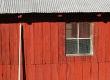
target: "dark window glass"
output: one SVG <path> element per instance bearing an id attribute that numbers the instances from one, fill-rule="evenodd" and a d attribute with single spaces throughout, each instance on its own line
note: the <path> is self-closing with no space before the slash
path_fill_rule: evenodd
<path id="1" fill-rule="evenodd" d="M 77 23 L 67 23 L 66 26 L 66 38 L 76 38 L 77 36 Z"/>
<path id="2" fill-rule="evenodd" d="M 83 23 L 79 23 L 79 38 L 89 38 L 90 36 L 90 23 L 86 22 L 81 22 Z"/>
<path id="3" fill-rule="evenodd" d="M 79 42 L 79 53 L 84 53 L 82 54 L 86 53 L 90 53 L 90 39 L 80 39 Z"/>
<path id="4" fill-rule="evenodd" d="M 66 40 L 66 53 L 69 54 L 73 54 L 77 53 L 77 40 L 73 39 L 75 40 Z"/>

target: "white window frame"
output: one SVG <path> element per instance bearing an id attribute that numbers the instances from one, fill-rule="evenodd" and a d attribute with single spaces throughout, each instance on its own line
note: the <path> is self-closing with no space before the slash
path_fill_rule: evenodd
<path id="1" fill-rule="evenodd" d="M 66 56 L 93 56 L 93 51 L 94 53 L 93 48 L 93 35 L 94 31 L 93 33 L 94 29 L 94 24 L 90 22 L 90 38 L 79 38 L 79 23 L 81 22 L 78 22 L 77 25 L 77 31 L 78 29 L 77 34 L 77 38 L 71 38 L 66 38 L 66 40 L 71 40 L 75 39 L 76 40 L 77 39 L 78 41 L 77 45 L 78 44 L 77 48 L 78 46 L 78 51 L 77 49 L 78 52 L 73 54 L 70 54 L 66 53 Z M 90 39 L 90 46 L 91 44 L 90 49 L 90 53 L 89 53 L 85 54 L 87 53 L 81 54 L 79 53 L 79 40 L 81 39 Z M 66 50 L 66 49 L 65 48 L 65 50 Z"/>

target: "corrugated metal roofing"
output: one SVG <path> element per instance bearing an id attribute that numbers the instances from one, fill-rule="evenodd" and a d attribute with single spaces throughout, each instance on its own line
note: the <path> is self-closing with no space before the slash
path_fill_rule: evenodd
<path id="1" fill-rule="evenodd" d="M 29 13 L 33 12 L 40 13 L 61 13 L 76 12 L 110 12 L 110 0 L 0 0 L 0 13 Z"/>

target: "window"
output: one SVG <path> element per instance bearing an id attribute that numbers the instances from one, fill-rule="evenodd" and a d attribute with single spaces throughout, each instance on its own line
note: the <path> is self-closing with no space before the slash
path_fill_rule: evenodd
<path id="1" fill-rule="evenodd" d="M 88 22 L 69 22 L 71 23 L 66 23 L 66 55 L 69 56 L 67 55 L 83 56 L 84 54 L 84 56 L 93 54 L 93 48 L 92 41 L 93 43 L 92 38 L 92 23 Z"/>

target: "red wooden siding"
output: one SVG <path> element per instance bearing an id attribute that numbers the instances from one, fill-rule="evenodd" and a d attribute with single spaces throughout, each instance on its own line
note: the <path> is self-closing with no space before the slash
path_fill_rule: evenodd
<path id="1" fill-rule="evenodd" d="M 18 30 L 19 30 L 18 24 L 0 24 L 0 80 L 17 80 L 18 78 L 18 41 L 19 37 L 18 33 L 19 34 Z"/>
<path id="2" fill-rule="evenodd" d="M 26 52 L 25 54 L 27 62 L 26 67 L 27 71 L 26 75 L 28 75 L 27 78 L 27 80 L 109 80 L 110 70 L 109 71 L 110 61 L 110 46 L 109 48 L 110 43 L 110 39 L 109 35 L 110 29 L 110 23 L 96 22 L 94 24 L 94 54 L 93 56 L 81 57 L 66 57 L 65 54 L 65 43 L 64 45 L 65 39 L 65 23 L 59 22 L 41 22 L 39 23 L 33 23 L 31 24 L 32 25 L 24 24 L 24 31 L 25 51 Z"/>
<path id="3" fill-rule="evenodd" d="M 26 80 L 110 80 L 110 68 L 109 70 L 110 62 L 110 38 L 109 34 L 110 30 L 110 23 L 96 22 L 94 24 L 94 54 L 93 56 L 71 57 L 66 57 L 65 54 L 65 23 L 61 22 L 38 22 L 30 24 L 24 23 L 23 24 L 23 30 L 24 48 L 25 60 L 26 76 Z M 18 24 L 0 24 L 0 80 L 17 80 L 18 66 L 18 42 L 19 38 L 18 31 L 19 29 Z"/>

